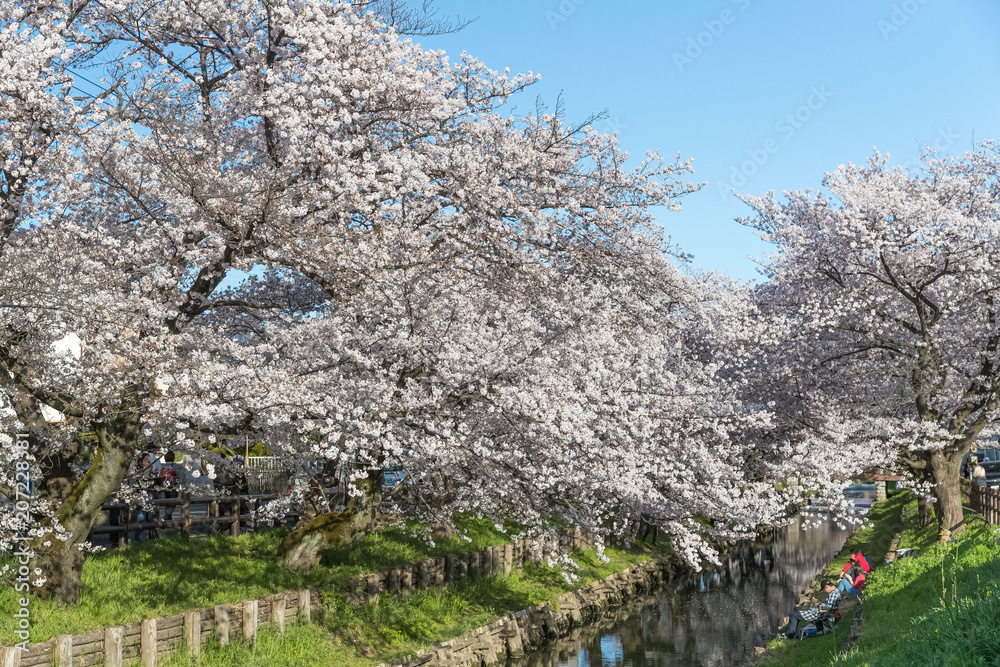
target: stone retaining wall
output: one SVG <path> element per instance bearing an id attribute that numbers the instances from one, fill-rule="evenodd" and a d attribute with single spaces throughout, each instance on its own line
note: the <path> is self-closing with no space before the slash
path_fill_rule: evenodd
<path id="1" fill-rule="evenodd" d="M 576 629 L 598 620 L 631 600 L 655 589 L 663 583 L 664 573 L 660 564 L 650 562 L 633 566 L 607 578 L 560 596 L 555 606 L 544 603 L 510 614 L 460 637 L 441 644 L 423 654 L 391 663 L 393 667 L 476 667 L 502 664 L 508 657 L 517 658 L 549 641 L 568 636 Z"/>

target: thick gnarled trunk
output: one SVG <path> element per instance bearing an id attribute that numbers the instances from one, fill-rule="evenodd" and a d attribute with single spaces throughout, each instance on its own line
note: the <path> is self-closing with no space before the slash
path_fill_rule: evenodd
<path id="1" fill-rule="evenodd" d="M 132 451 L 126 442 L 125 433 L 114 432 L 103 426 L 94 429 L 99 439 L 94 462 L 61 503 L 56 515 L 60 525 L 71 535 L 64 541 L 48 535 L 30 544 L 36 555 L 31 566 L 41 569 L 45 582 L 36 592 L 40 597 L 56 599 L 64 603 L 77 602 L 81 591 L 84 556 L 79 547 L 87 538 L 107 497 L 117 491 L 126 475 Z"/>
<path id="2" fill-rule="evenodd" d="M 293 570 L 305 571 L 314 569 L 328 550 L 353 542 L 373 532 L 376 526 L 378 509 L 381 502 L 382 476 L 379 470 L 369 472 L 368 478 L 356 481 L 355 486 L 362 492 L 360 496 L 351 497 L 344 511 L 321 514 L 299 526 L 280 543 L 278 550 L 279 563 Z"/>
<path id="3" fill-rule="evenodd" d="M 934 481 L 935 505 L 935 512 L 938 523 L 939 533 L 942 540 L 947 540 L 950 536 L 962 531 L 964 527 L 964 519 L 959 477 L 959 467 L 963 452 L 933 452 L 930 457 L 930 466 Z"/>

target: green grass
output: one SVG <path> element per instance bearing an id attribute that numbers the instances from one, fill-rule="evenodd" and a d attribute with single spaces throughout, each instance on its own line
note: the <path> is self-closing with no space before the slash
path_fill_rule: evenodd
<path id="1" fill-rule="evenodd" d="M 318 622 L 310 626 L 294 626 L 282 637 L 265 628 L 256 646 L 211 647 L 203 654 L 198 667 L 227 667 L 266 665 L 334 667 L 365 667 L 409 655 L 482 626 L 508 613 L 545 601 L 554 602 L 559 594 L 610 575 L 647 558 L 645 554 L 608 549 L 609 563 L 600 562 L 593 551 L 575 555 L 581 579 L 573 585 L 567 584 L 557 570 L 531 564 L 525 566 L 523 573 L 468 581 L 437 594 L 429 591 L 416 592 L 406 597 L 381 594 L 378 604 L 349 605 L 340 597 L 327 595 Z M 194 663 L 181 651 L 163 665 L 167 667 L 193 667 Z"/>
<path id="2" fill-rule="evenodd" d="M 861 639 L 856 648 L 835 664 L 842 665 L 878 667 L 915 665 L 931 667 L 936 666 L 974 667 L 1000 664 L 1000 606 L 996 599 L 1000 592 L 1000 547 L 997 543 L 999 529 L 967 513 L 967 528 L 954 542 L 942 545 L 936 543 L 936 526 L 920 528 L 916 522 L 916 504 L 913 500 L 907 513 L 915 520 L 908 521 L 900 545 L 919 550 L 919 558 L 904 558 L 878 572 L 866 587 L 865 618 Z"/>
<path id="3" fill-rule="evenodd" d="M 437 540 L 433 548 L 420 539 L 394 529 L 381 531 L 349 546 L 328 552 L 315 572 L 299 574 L 278 566 L 275 557 L 277 547 L 286 530 L 269 530 L 243 535 L 236 539 L 221 533 L 193 539 L 164 538 L 88 556 L 83 569 L 83 591 L 79 603 L 65 607 L 50 601 L 31 598 L 31 642 L 38 643 L 60 634 L 83 634 L 101 627 L 135 623 L 141 620 L 221 604 L 232 604 L 288 589 L 310 587 L 328 590 L 351 575 L 379 571 L 422 559 L 504 543 L 507 539 L 487 521 L 464 521 L 462 527 L 471 541 L 457 539 Z M 14 591 L 11 580 L 0 582 L 0 609 L 15 609 L 21 594 Z M 0 643 L 8 645 L 13 642 L 13 619 L 8 613 L 0 616 Z"/>
<path id="4" fill-rule="evenodd" d="M 921 528 L 918 524 L 916 501 L 906 492 L 880 506 L 885 509 L 896 508 L 906 502 L 908 517 L 899 546 L 917 549 L 920 557 L 899 559 L 891 565 L 878 567 L 869 577 L 865 591 L 863 632 L 856 646 L 844 654 L 839 654 L 841 639 L 833 635 L 800 642 L 774 641 L 760 665 L 828 665 L 860 667 L 975 667 L 1000 664 L 1000 606 L 996 599 L 1000 592 L 1000 529 L 987 524 L 980 518 L 967 513 L 967 529 L 950 544 L 937 544 L 936 524 Z M 873 563 L 883 560 L 881 551 L 860 547 Z M 828 571 L 839 570 L 845 561 L 840 557 Z M 891 515 L 875 525 L 892 526 Z"/>
<path id="5" fill-rule="evenodd" d="M 285 530 L 268 530 L 232 538 L 224 533 L 190 540 L 166 538 L 88 556 L 83 571 L 83 592 L 77 605 L 62 606 L 50 601 L 31 598 L 31 643 L 43 642 L 59 634 L 83 634 L 103 627 L 136 623 L 145 618 L 160 617 L 221 604 L 233 604 L 289 589 L 310 587 L 325 591 L 339 589 L 346 578 L 362 573 L 382 571 L 418 560 L 505 543 L 508 539 L 486 520 L 466 520 L 460 524 L 469 541 L 456 538 L 436 540 L 434 546 L 399 529 L 383 530 L 349 546 L 329 552 L 314 573 L 294 573 L 277 565 L 274 555 Z M 482 614 L 497 616 L 555 596 L 568 588 L 558 572 L 528 567 L 530 578 L 507 581 L 509 592 L 491 591 L 503 604 L 462 612 L 477 628 Z M 648 556 L 661 554 L 668 548 L 662 543 L 658 548 L 639 543 L 630 553 L 609 549 L 610 564 L 600 564 L 593 555 L 580 557 L 584 582 L 606 576 Z M 415 646 L 429 637 L 452 632 L 447 624 L 432 622 L 440 614 L 434 604 L 464 604 L 462 599 L 443 596 L 441 600 L 427 602 L 430 610 L 412 609 L 413 618 L 398 617 L 393 623 L 408 625 L 409 646 Z M 380 622 L 369 609 L 369 617 L 355 619 L 363 632 L 356 646 L 389 646 L 378 632 L 368 631 Z M 8 581 L 0 583 L 0 609 L 16 609 L 18 595 Z M 12 615 L 0 615 L 0 644 L 10 645 L 15 641 Z M 332 630 L 346 629 L 353 621 L 343 618 Z M 409 600 L 421 600 L 424 596 L 412 596 Z M 391 627 L 392 623 L 383 623 L 378 627 Z"/>
<path id="6" fill-rule="evenodd" d="M 831 560 L 817 579 L 829 578 L 836 580 L 851 554 L 861 551 L 875 568 L 883 561 L 892 539 L 899 527 L 903 507 L 909 496 L 898 494 L 874 506 L 866 522 L 849 537 L 841 551 Z M 770 642 L 759 664 L 769 667 L 799 667 L 803 665 L 827 665 L 837 655 L 848 635 L 853 617 L 852 603 L 845 602 L 841 608 L 844 616 L 834 633 L 804 640 L 775 639 Z M 872 587 L 869 582 L 866 592 Z M 866 623 L 868 613 L 866 605 Z"/>

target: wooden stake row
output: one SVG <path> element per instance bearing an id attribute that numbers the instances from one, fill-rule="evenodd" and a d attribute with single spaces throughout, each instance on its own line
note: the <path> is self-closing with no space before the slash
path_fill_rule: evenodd
<path id="1" fill-rule="evenodd" d="M 45 645 L 30 645 L 37 651 L 26 653 L 15 647 L 0 647 L 0 667 L 22 667 L 22 660 L 33 666 L 44 667 L 75 667 L 85 657 L 89 658 L 87 664 L 101 664 L 90 658 L 96 653 L 103 654 L 105 667 L 123 667 L 128 651 L 125 640 L 127 628 L 118 626 L 104 629 L 103 634 L 99 632 L 84 636 L 60 635 L 51 642 L 51 659 L 41 658 L 37 648 Z M 142 621 L 139 628 L 138 653 L 133 655 L 139 658 L 142 667 L 156 667 L 158 658 L 167 656 L 178 644 L 178 637 L 182 638 L 190 657 L 199 658 L 204 640 L 202 610 L 183 614 L 182 627 L 178 627 L 176 616 L 167 625 L 171 630 L 158 629 L 158 622 L 172 619 L 147 619 Z M 268 621 L 284 635 L 287 625 L 288 613 L 287 605 L 290 598 L 296 600 L 298 621 L 309 624 L 311 617 L 311 592 L 307 589 L 301 589 L 291 595 L 283 593 L 267 597 L 271 609 Z M 244 642 L 253 645 L 257 639 L 260 615 L 260 600 L 247 600 L 242 603 L 242 634 Z M 211 610 L 215 636 L 222 647 L 230 643 L 234 622 L 230 605 L 220 605 Z M 74 640 L 86 640 L 86 645 L 74 647 Z M 131 646 L 135 652 L 136 645 L 133 638 Z"/>

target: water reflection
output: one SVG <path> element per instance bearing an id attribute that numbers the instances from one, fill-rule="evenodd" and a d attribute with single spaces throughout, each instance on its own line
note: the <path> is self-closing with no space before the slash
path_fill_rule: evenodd
<path id="1" fill-rule="evenodd" d="M 577 630 L 568 638 L 547 649 L 511 663 L 511 667 L 665 667 L 670 666 L 717 667 L 743 664 L 755 654 L 753 648 L 775 634 L 781 620 L 794 606 L 802 589 L 843 545 L 848 533 L 831 522 L 803 531 L 797 522 L 773 538 L 744 546 L 724 561 L 722 566 L 700 573 L 687 582 L 675 582 L 648 599 L 636 601 L 601 623 Z"/>

